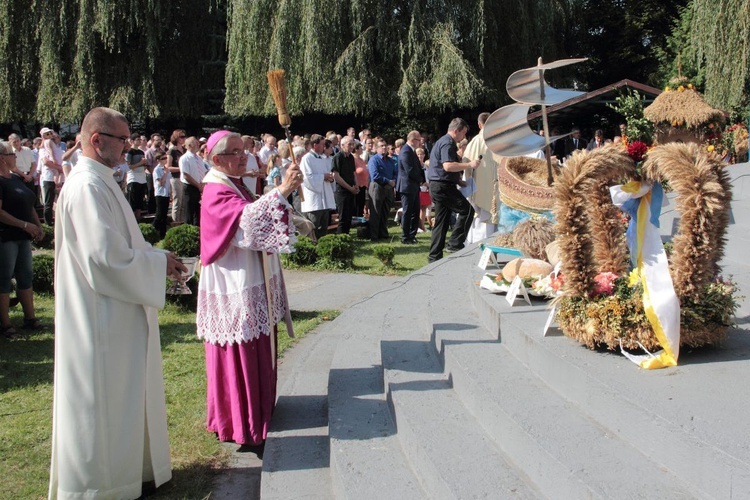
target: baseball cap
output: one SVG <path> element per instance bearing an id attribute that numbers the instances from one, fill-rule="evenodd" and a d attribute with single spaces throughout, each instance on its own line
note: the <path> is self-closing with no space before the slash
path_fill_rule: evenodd
<path id="1" fill-rule="evenodd" d="M 40 130 L 40 135 L 42 136 L 47 133 L 53 132 L 52 128 L 44 127 Z"/>

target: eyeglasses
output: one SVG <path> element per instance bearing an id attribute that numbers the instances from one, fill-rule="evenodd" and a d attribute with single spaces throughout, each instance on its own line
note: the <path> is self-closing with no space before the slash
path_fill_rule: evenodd
<path id="1" fill-rule="evenodd" d="M 228 153 L 218 153 L 215 155 L 220 156 L 230 156 L 243 157 L 247 155 L 244 151 L 236 150 L 233 151 Z"/>
<path id="2" fill-rule="evenodd" d="M 177 137 L 184 139 L 186 136 L 184 135 L 181 135 Z"/>
<path id="3" fill-rule="evenodd" d="M 108 133 L 102 132 L 98 132 L 98 134 L 106 136 L 117 140 L 124 144 L 128 141 L 129 137 L 125 136 L 125 137 L 113 135 Z"/>

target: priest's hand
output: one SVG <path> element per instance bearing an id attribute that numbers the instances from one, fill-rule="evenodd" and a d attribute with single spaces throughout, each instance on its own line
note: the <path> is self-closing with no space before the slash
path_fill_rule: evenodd
<path id="1" fill-rule="evenodd" d="M 288 168 L 284 180 L 278 189 L 282 196 L 286 198 L 303 183 L 304 177 L 297 165 L 293 165 Z"/>
<path id="2" fill-rule="evenodd" d="M 187 273 L 188 269 L 178 258 L 175 254 L 171 253 L 167 253 L 167 275 L 172 277 L 176 280 L 180 280 L 183 273 Z"/>

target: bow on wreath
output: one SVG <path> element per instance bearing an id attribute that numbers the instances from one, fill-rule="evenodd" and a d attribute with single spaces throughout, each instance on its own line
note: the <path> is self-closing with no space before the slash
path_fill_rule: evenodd
<path id="1" fill-rule="evenodd" d="M 626 234 L 633 267 L 630 277 L 630 285 L 642 284 L 643 290 L 643 305 L 646 316 L 662 349 L 656 353 L 644 355 L 633 355 L 621 350 L 626 357 L 645 369 L 656 369 L 676 365 L 679 354 L 680 332 L 680 306 L 669 271 L 668 261 L 659 232 L 659 218 L 664 195 L 662 186 L 659 182 L 652 185 L 646 182 L 632 181 L 623 185 L 611 186 L 610 191 L 613 203 L 632 217 Z"/>

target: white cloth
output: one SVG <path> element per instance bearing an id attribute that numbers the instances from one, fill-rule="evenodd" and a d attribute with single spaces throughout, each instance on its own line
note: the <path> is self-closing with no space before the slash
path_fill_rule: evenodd
<path id="1" fill-rule="evenodd" d="M 304 199 L 301 205 L 301 212 L 307 212 L 336 208 L 332 183 L 325 180 L 325 174 L 331 172 L 332 160 L 323 156 L 318 155 L 311 150 L 301 158 L 300 165 L 300 170 L 304 177 L 302 187 Z"/>
<path id="2" fill-rule="evenodd" d="M 55 346 L 52 448 L 49 497 L 66 499 L 137 498 L 141 493 L 142 482 L 153 480 L 158 486 L 171 479 L 171 471 L 157 312 L 165 302 L 166 255 L 145 242 L 130 208 L 108 167 L 82 156 L 61 192 L 57 202 L 55 232 Z"/>
<path id="3" fill-rule="evenodd" d="M 180 170 L 180 179 L 183 184 L 189 184 L 185 176 L 186 173 L 191 176 L 196 182 L 201 183 L 206 173 L 206 171 L 203 160 L 197 155 L 187 150 L 180 158 L 178 162 Z"/>
<path id="4" fill-rule="evenodd" d="M 480 242 L 488 238 L 497 231 L 497 225 L 491 222 L 491 212 L 483 209 L 479 208 L 467 233 L 466 244 L 468 244 Z"/>
<path id="5" fill-rule="evenodd" d="M 243 183 L 249 191 L 253 194 L 257 195 L 257 177 L 251 177 L 247 176 L 242 178 Z M 246 172 L 250 172 L 252 171 L 259 172 L 259 167 L 257 161 L 253 153 L 248 153 L 247 160 L 246 168 Z"/>
<path id="6" fill-rule="evenodd" d="M 34 164 L 34 156 L 31 150 L 27 147 L 23 147 L 18 151 L 14 151 L 16 155 L 16 165 L 17 169 L 27 175 L 30 172 L 32 167 Z"/>

